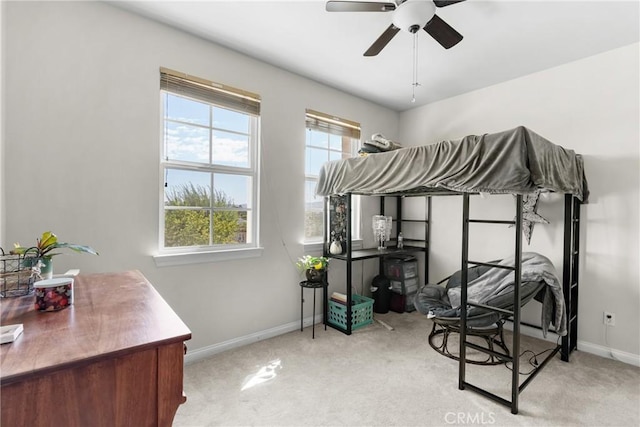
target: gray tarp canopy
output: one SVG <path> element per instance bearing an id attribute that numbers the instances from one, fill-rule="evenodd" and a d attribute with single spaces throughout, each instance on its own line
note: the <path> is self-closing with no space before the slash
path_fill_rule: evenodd
<path id="1" fill-rule="evenodd" d="M 589 193 L 585 176 L 582 157 L 573 151 L 554 144 L 525 127 L 521 126 L 514 129 L 492 134 L 470 135 L 458 140 L 446 141 L 424 146 L 410 147 L 392 151 L 325 163 L 320 172 L 315 194 L 322 196 L 350 193 L 361 194 L 375 194 L 396 193 L 433 188 L 464 192 L 527 194 L 542 189 L 571 194 L 586 202 Z"/>

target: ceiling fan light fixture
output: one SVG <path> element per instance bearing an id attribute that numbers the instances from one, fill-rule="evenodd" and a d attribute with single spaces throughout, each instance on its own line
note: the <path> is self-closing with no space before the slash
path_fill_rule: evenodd
<path id="1" fill-rule="evenodd" d="M 392 11 L 392 22 L 386 29 L 364 53 L 365 58 L 378 55 L 401 30 L 415 35 L 422 29 L 426 32 L 445 49 L 453 47 L 463 39 L 462 35 L 435 14 L 436 7 L 440 8 L 465 1 L 466 0 L 394 0 L 394 2 L 387 1 L 337 0 L 328 0 L 326 7 L 327 11 L 338 11 L 349 12 L 353 11 L 370 12 L 385 12 Z"/>
<path id="2" fill-rule="evenodd" d="M 424 27 L 433 17 L 435 14 L 435 6 L 432 1 L 418 0 L 407 0 L 398 6 L 398 7 L 393 13 L 392 22 L 394 26 L 402 30 L 413 34 L 419 29 Z"/>

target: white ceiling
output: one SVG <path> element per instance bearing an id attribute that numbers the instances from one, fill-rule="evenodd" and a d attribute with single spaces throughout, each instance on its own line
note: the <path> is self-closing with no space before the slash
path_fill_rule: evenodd
<path id="1" fill-rule="evenodd" d="M 364 57 L 363 53 L 391 23 L 392 13 L 350 12 L 326 12 L 324 1 L 211 1 L 118 1 L 113 4 L 181 29 L 266 62 L 393 109 L 401 111 L 505 81 L 636 42 L 639 38 L 640 16 L 638 1 L 563 1 L 471 0 L 437 9 L 435 13 L 465 37 L 459 44 L 448 50 L 443 48 L 423 30 L 418 33 L 418 81 L 421 85 L 416 89 L 416 102 L 412 104 L 412 35 L 401 31 L 377 57 Z"/>

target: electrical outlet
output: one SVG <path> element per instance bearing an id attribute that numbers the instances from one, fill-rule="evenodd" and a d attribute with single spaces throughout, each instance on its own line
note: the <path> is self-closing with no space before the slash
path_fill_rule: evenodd
<path id="1" fill-rule="evenodd" d="M 606 310 L 603 314 L 603 323 L 608 326 L 615 326 L 615 314 L 610 312 L 606 312 Z"/>

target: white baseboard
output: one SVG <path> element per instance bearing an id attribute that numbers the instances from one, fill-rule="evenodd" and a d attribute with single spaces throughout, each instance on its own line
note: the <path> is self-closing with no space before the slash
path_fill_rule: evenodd
<path id="1" fill-rule="evenodd" d="M 188 351 L 185 357 L 185 364 L 191 364 L 219 353 L 256 342 L 257 342 L 300 329 L 300 323 L 296 321 L 279 326 L 219 343 L 192 351 Z M 577 341 L 577 350 L 619 361 L 635 366 L 640 367 L 640 355 L 625 352 L 583 341 Z M 525 325 L 521 325 L 521 333 L 525 335 L 543 339 L 550 342 L 556 343 L 558 336 L 552 332 L 548 332 L 546 339 L 542 334 L 542 330 Z M 307 327 L 312 325 L 312 316 L 303 319 L 303 327 Z M 322 316 L 317 314 L 315 322 L 317 325 L 322 323 Z M 511 330 L 511 322 L 505 323 L 505 329 Z"/>
<path id="2" fill-rule="evenodd" d="M 577 350 L 582 351 L 603 357 L 615 360 L 635 366 L 640 367 L 640 355 L 630 353 L 618 350 L 584 341 L 577 341 Z M 551 342 L 556 343 L 559 336 L 552 332 L 547 333 L 547 338 L 543 337 L 542 330 L 532 327 L 524 325 L 521 325 L 520 329 L 522 334 L 542 339 Z M 505 324 L 505 329 L 512 330 L 510 321 Z"/>
<path id="3" fill-rule="evenodd" d="M 209 346 L 190 351 L 185 355 L 185 364 L 191 364 L 219 353 L 235 348 L 247 345 L 252 343 L 257 342 L 300 329 L 300 321 L 295 321 L 279 326 L 240 337 Z M 303 319 L 303 327 L 311 326 L 313 315 Z M 322 315 L 316 315 L 316 325 L 322 324 Z"/>
<path id="4" fill-rule="evenodd" d="M 520 328 L 521 333 L 525 335 L 545 340 L 551 342 L 556 343 L 558 339 L 558 335 L 551 331 L 548 332 L 546 337 L 543 336 L 542 330 L 537 328 L 525 325 L 521 325 Z M 507 321 L 504 325 L 504 329 L 511 331 L 512 329 L 512 321 Z"/>
<path id="5" fill-rule="evenodd" d="M 608 358 L 632 365 L 640 368 L 640 355 L 617 350 L 587 342 L 582 341 L 578 341 L 577 346 L 579 351 L 583 351 L 603 357 Z"/>

